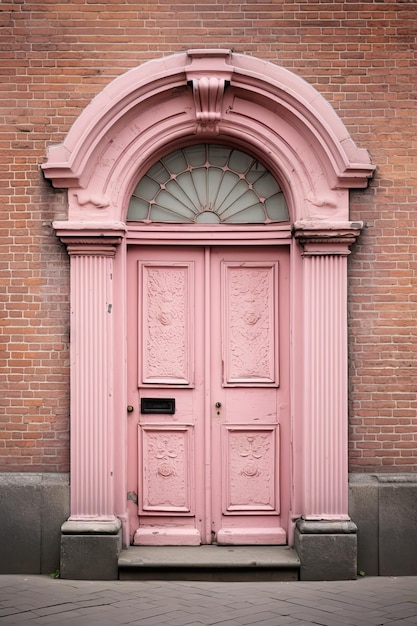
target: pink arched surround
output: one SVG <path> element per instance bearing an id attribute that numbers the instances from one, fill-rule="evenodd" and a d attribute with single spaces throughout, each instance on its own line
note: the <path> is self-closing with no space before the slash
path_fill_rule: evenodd
<path id="1" fill-rule="evenodd" d="M 291 349 L 291 492 L 289 496 L 289 537 L 295 519 L 339 521 L 348 520 L 347 427 L 347 257 L 362 225 L 349 220 L 349 188 L 365 188 L 374 169 L 365 150 L 356 147 L 336 112 L 316 90 L 293 73 L 263 60 L 223 50 L 193 50 L 146 63 L 113 80 L 84 110 L 61 145 L 51 147 L 42 171 L 55 187 L 68 189 L 68 220 L 53 223 L 58 236 L 66 245 L 71 261 L 71 511 L 68 530 L 89 527 L 90 532 L 112 532 L 123 524 L 125 544 L 128 540 L 126 430 L 126 243 L 138 242 L 207 240 L 252 241 L 290 245 L 291 260 L 290 315 Z M 161 156 L 181 146 L 208 141 L 222 142 L 252 153 L 276 175 L 287 198 L 292 224 L 249 227 L 192 227 L 152 225 L 130 228 L 126 221 L 127 206 L 134 187 L 150 165 Z"/>

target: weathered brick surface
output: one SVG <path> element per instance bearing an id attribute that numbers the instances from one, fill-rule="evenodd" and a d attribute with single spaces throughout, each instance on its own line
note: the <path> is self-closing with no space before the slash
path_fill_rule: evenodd
<path id="1" fill-rule="evenodd" d="M 1 387 L 0 470 L 64 471 L 68 470 L 68 259 L 51 230 L 51 220 L 65 217 L 65 195 L 43 180 L 38 166 L 45 160 L 46 146 L 63 140 L 73 121 L 99 91 L 115 77 L 146 60 L 195 47 L 221 47 L 263 58 L 288 68 L 315 86 L 333 104 L 358 146 L 367 148 L 378 169 L 369 189 L 352 193 L 351 218 L 365 221 L 366 227 L 350 258 L 350 463 L 353 470 L 406 471 L 417 469 L 417 314 L 417 123 L 415 86 L 417 81 L 417 13 L 415 0 L 346 2 L 299 0 L 256 0 L 240 2 L 196 2 L 192 0 L 139 3 L 135 0 L 69 0 L 65 3 L 54 0 L 2 0 L 0 7 L 0 237 Z"/>

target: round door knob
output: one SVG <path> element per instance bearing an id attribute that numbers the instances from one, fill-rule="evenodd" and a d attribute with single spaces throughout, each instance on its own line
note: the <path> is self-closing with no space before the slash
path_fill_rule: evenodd
<path id="1" fill-rule="evenodd" d="M 131 413 L 132 412 L 134 411 L 134 407 L 132 405 L 128 405 L 127 408 L 127 412 Z"/>
<path id="2" fill-rule="evenodd" d="M 221 402 L 216 402 L 215 405 L 216 408 L 220 408 L 221 406 Z"/>

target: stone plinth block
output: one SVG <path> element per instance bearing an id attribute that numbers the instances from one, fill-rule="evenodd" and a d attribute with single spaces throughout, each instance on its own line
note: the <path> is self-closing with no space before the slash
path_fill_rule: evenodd
<path id="1" fill-rule="evenodd" d="M 300 580 L 342 580 L 355 579 L 357 575 L 357 543 L 356 526 L 351 522 L 342 522 L 312 521 L 298 520 L 295 531 L 295 548 L 301 561 Z"/>
<path id="2" fill-rule="evenodd" d="M 122 546 L 122 537 L 120 525 L 116 529 L 115 525 L 105 526 L 100 533 L 100 524 L 93 522 L 90 530 L 87 523 L 75 524 L 72 533 L 69 532 L 71 522 L 67 522 L 63 527 L 61 539 L 61 563 L 60 574 L 62 579 L 85 580 L 118 580 L 118 559 Z"/>

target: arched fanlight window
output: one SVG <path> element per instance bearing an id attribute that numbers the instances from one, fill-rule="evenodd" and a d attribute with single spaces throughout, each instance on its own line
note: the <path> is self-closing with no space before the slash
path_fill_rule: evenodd
<path id="1" fill-rule="evenodd" d="M 174 151 L 161 159 L 150 168 L 135 188 L 130 201 L 127 221 L 215 224 L 239 223 L 244 224 L 281 222 L 290 220 L 286 202 L 280 187 L 270 172 L 255 158 L 239 150 L 225 146 L 210 144 L 199 144 Z"/>

